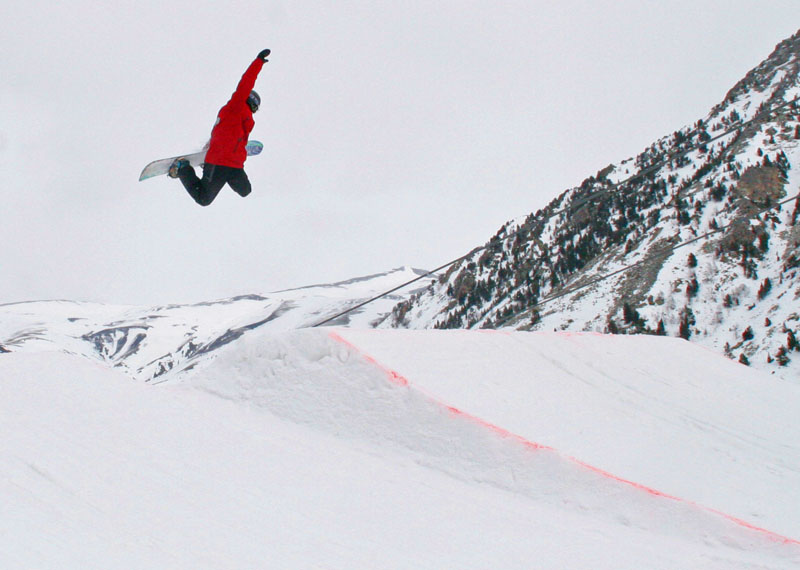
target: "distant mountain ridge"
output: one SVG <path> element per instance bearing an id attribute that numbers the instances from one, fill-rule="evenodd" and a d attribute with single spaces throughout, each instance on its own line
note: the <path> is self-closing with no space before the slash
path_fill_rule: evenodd
<path id="1" fill-rule="evenodd" d="M 260 295 L 255 294 L 187 305 L 173 304 L 151 307 L 124 306 L 64 301 L 38 301 L 0 305 L 0 351 L 59 350 L 97 360 L 120 369 L 132 378 L 148 382 L 164 382 L 215 358 L 219 350 L 255 328 L 282 331 L 313 326 L 383 292 L 417 277 L 426 271 L 403 267 L 386 272 L 336 283 L 310 286 Z M 331 324 L 369 328 L 386 317 L 396 303 L 412 293 L 412 289 L 388 296 L 334 320 Z"/>
<path id="2" fill-rule="evenodd" d="M 437 282 L 396 307 L 384 327 L 429 328 L 512 328 L 522 330 L 571 330 L 678 335 L 727 354 L 730 358 L 792 378 L 800 377 L 800 302 L 800 226 L 796 225 L 800 207 L 800 144 L 800 32 L 780 43 L 765 61 L 747 74 L 705 118 L 654 143 L 637 156 L 612 165 L 559 196 L 544 209 L 503 226 L 485 246 L 454 266 Z"/>

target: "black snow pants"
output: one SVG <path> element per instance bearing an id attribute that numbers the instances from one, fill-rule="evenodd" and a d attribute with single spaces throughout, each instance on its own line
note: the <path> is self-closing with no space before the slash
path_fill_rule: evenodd
<path id="1" fill-rule="evenodd" d="M 226 183 L 238 194 L 243 197 L 251 193 L 251 184 L 243 168 L 237 168 L 206 163 L 203 167 L 203 178 L 198 178 L 193 168 L 189 165 L 185 166 L 178 171 L 178 175 L 186 190 L 195 201 L 202 206 L 207 206 L 212 203 Z"/>

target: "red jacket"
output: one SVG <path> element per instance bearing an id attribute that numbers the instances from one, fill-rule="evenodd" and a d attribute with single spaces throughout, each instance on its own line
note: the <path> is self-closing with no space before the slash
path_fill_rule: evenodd
<path id="1" fill-rule="evenodd" d="M 215 125 L 212 131 L 208 149 L 205 159 L 206 163 L 237 168 L 243 168 L 247 156 L 246 149 L 249 135 L 254 126 L 253 114 L 247 103 L 247 99 L 255 84 L 256 79 L 264 63 L 261 59 L 257 57 L 250 65 L 243 75 L 236 89 L 228 103 L 220 109 Z"/>

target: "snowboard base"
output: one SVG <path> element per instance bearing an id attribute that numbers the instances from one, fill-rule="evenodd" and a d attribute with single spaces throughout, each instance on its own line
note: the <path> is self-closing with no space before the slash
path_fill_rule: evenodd
<path id="1" fill-rule="evenodd" d="M 182 155 L 156 160 L 148 164 L 140 174 L 139 182 L 153 177 L 167 174 L 172 163 L 179 158 L 185 158 L 194 168 L 203 165 L 207 150 L 202 151 L 186 155 Z M 254 156 L 260 154 L 264 145 L 259 141 L 252 140 L 248 142 L 246 147 L 248 156 Z"/>

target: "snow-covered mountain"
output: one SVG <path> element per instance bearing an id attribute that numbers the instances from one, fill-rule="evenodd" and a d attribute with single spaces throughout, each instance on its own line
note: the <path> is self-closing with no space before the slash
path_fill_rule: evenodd
<path id="1" fill-rule="evenodd" d="M 800 93 L 800 34 L 786 41 L 701 121 L 655 143 L 638 157 L 613 165 L 556 199 L 545 210 L 505 225 L 488 244 L 440 277 L 407 268 L 338 283 L 187 305 L 139 307 L 48 300 L 0 305 L 0 568 L 464 568 L 781 570 L 800 567 L 800 385 L 796 382 L 800 248 L 800 108 L 793 101 Z M 406 288 L 370 303 L 362 303 L 423 275 L 420 289 Z M 447 328 L 504 330 L 390 330 Z M 586 331 L 652 334 L 612 335 Z"/>
<path id="2" fill-rule="evenodd" d="M 800 43 L 800 33 L 779 44 L 768 59 L 746 75 L 706 117 L 655 142 L 639 155 L 609 166 L 558 197 L 542 210 L 507 224 L 482 248 L 454 266 L 432 287 L 397 307 L 384 327 L 433 328 L 510 328 L 522 330 L 562 330 L 660 334 L 688 338 L 739 361 L 792 379 L 800 376 L 800 301 L 800 197 Z"/>
<path id="3" fill-rule="evenodd" d="M 128 375 L 139 380 L 160 382 L 213 357 L 217 350 L 256 328 L 281 331 L 313 326 L 392 288 L 423 275 L 425 271 L 405 267 L 383 273 L 332 284 L 317 285 L 260 295 L 250 295 L 204 303 L 150 307 L 120 306 L 64 301 L 41 301 L 0 305 L 0 350 L 61 350 L 99 360 L 120 368 Z M 394 305 L 413 292 L 412 288 L 382 298 L 334 320 L 328 324 L 368 327 L 384 318 Z"/>

